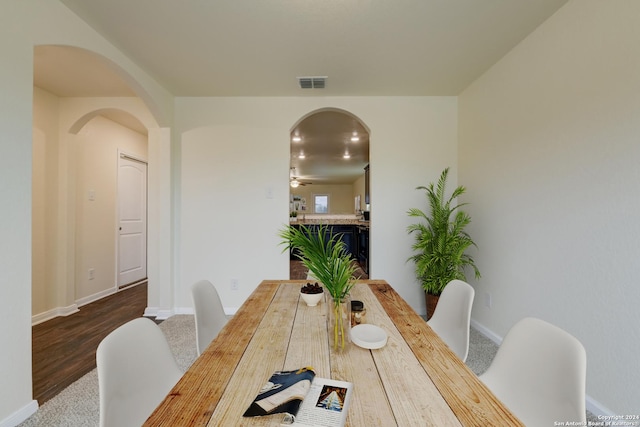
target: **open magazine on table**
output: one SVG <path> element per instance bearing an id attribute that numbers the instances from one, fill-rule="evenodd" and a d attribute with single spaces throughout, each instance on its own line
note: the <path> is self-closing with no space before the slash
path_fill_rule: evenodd
<path id="1" fill-rule="evenodd" d="M 304 427 L 336 427 L 345 426 L 348 408 L 353 388 L 353 384 L 349 382 L 320 378 L 316 376 L 312 368 L 302 368 L 294 371 L 278 371 L 274 373 L 260 391 L 243 416 L 248 417 L 270 415 L 280 413 L 284 414 L 282 424 Z"/>

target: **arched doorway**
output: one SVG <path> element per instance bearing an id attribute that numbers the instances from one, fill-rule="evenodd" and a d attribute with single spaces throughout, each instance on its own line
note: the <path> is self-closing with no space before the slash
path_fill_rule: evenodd
<path id="1" fill-rule="evenodd" d="M 289 209 L 292 224 L 312 225 L 320 222 L 331 225 L 334 232 L 341 233 L 353 257 L 360 264 L 359 277 L 368 276 L 369 266 L 369 250 L 368 246 L 370 226 L 369 216 L 370 206 L 369 129 L 360 119 L 348 111 L 334 108 L 327 108 L 311 112 L 303 117 L 290 129 L 290 163 L 289 168 L 290 186 Z M 303 279 L 307 273 L 296 259 L 292 259 L 290 266 L 290 279 Z"/>
<path id="2" fill-rule="evenodd" d="M 76 276 L 86 279 L 92 266 L 88 266 L 81 272 L 77 272 L 75 223 L 77 218 L 76 206 L 88 201 L 90 189 L 76 189 L 77 152 L 87 125 L 98 126 L 96 119 L 122 129 L 123 133 L 132 132 L 143 135 L 149 150 L 148 161 L 151 168 L 149 178 L 149 211 L 152 216 L 148 226 L 148 238 L 158 242 L 158 251 L 149 254 L 149 278 L 154 291 L 149 297 L 149 313 L 156 312 L 165 295 L 171 295 L 171 290 L 158 289 L 168 281 L 158 275 L 159 266 L 168 264 L 168 260 L 158 260 L 158 253 L 168 254 L 169 239 L 164 237 L 164 230 L 170 229 L 171 218 L 165 215 L 160 218 L 150 212 L 165 212 L 171 210 L 158 197 L 158 189 L 170 173 L 165 164 L 159 164 L 158 158 L 170 155 L 170 129 L 159 127 L 149 95 L 117 64 L 100 54 L 73 46 L 39 45 L 34 47 L 34 101 L 39 100 L 33 105 L 34 129 L 39 128 L 43 139 L 47 176 L 43 178 L 52 191 L 46 191 L 46 212 L 49 241 L 45 243 L 48 253 L 55 254 L 54 259 L 34 263 L 34 269 L 41 269 L 40 277 L 47 277 L 47 283 L 40 282 L 32 292 L 33 323 L 37 323 L 56 316 L 69 314 L 77 308 L 77 299 L 101 297 L 100 291 L 79 293 L 74 283 Z M 100 201 L 100 194 L 96 193 L 93 205 Z"/>
<path id="3" fill-rule="evenodd" d="M 39 89 L 34 91 L 34 129 L 36 129 L 33 147 L 33 189 L 32 193 L 33 215 L 39 222 L 32 225 L 40 230 L 32 238 L 33 266 L 32 302 L 33 323 L 36 324 L 54 317 L 74 313 L 78 307 L 115 292 L 115 281 L 117 246 L 116 233 L 118 156 L 121 151 L 144 161 L 148 158 L 148 136 L 146 128 L 135 116 L 124 109 L 112 108 L 95 109 L 80 107 L 77 120 L 61 125 L 68 133 L 45 127 L 46 123 L 75 111 L 75 101 L 67 99 L 62 107 L 56 102 L 46 105 L 53 95 Z M 76 100 L 79 105 L 83 100 Z"/>
<path id="4" fill-rule="evenodd" d="M 117 73 L 109 71 L 109 60 L 87 50 L 66 46 L 36 46 L 34 50 L 33 145 L 33 176 L 32 201 L 35 232 L 32 241 L 33 262 L 32 287 L 32 319 L 34 326 L 51 318 L 75 313 L 79 307 L 116 292 L 116 279 L 117 211 L 116 207 L 118 160 L 120 152 L 151 163 L 155 158 L 148 149 L 168 140 L 159 130 L 157 122 L 145 104 L 123 80 L 117 88 L 105 83 L 116 81 Z M 46 350 L 33 359 L 34 396 L 44 397 L 53 390 L 44 380 L 36 389 L 36 380 L 41 377 L 37 358 L 50 357 Z M 90 349 L 78 357 L 68 355 L 58 361 L 75 363 L 73 369 L 59 369 L 60 374 L 72 377 L 75 368 L 83 368 L 85 354 L 91 360 Z M 81 76 L 56 68 L 61 62 L 79 71 Z M 149 305 L 136 303 L 136 317 Z M 147 300 L 146 286 L 140 286 L 145 291 L 135 301 Z M 74 378 L 54 379 L 57 385 Z M 148 232 L 157 235 L 156 224 Z M 96 83 L 96 75 L 105 80 Z M 82 348 L 77 341 L 73 348 Z M 87 338 L 84 333 L 79 340 Z M 37 352 L 34 344 L 32 354 Z"/>

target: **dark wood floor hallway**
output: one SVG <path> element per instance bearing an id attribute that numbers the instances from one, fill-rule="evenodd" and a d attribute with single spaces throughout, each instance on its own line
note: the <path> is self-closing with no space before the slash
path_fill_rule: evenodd
<path id="1" fill-rule="evenodd" d="M 143 283 L 123 290 L 94 302 L 81 307 L 80 311 L 71 315 L 58 317 L 34 326 L 32 330 L 32 351 L 33 395 L 40 405 L 53 397 L 69 385 L 96 367 L 95 354 L 98 345 L 104 337 L 119 326 L 135 318 L 142 316 L 147 305 L 147 284 Z"/>
<path id="2" fill-rule="evenodd" d="M 298 260 L 290 260 L 290 280 L 305 280 L 307 277 L 308 269 L 303 265 L 302 261 Z M 354 276 L 355 278 L 364 280 L 369 279 L 368 275 L 361 266 L 361 265 L 354 261 L 356 269 Z"/>

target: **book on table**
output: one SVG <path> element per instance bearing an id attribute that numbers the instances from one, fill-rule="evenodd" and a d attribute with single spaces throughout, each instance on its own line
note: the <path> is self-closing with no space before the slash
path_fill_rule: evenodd
<path id="1" fill-rule="evenodd" d="M 278 414 L 284 414 L 282 424 L 304 427 L 336 427 L 345 426 L 348 408 L 353 388 L 353 383 L 317 377 L 312 368 L 302 368 L 294 371 L 276 371 L 258 393 L 254 400 L 243 416 L 248 417 Z"/>

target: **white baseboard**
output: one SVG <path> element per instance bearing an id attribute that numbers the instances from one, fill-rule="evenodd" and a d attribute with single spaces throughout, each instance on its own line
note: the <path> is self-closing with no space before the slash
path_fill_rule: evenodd
<path id="1" fill-rule="evenodd" d="M 60 316 L 67 316 L 71 314 L 75 313 L 79 311 L 77 303 L 66 307 L 58 307 L 36 315 L 32 315 L 32 326 L 36 325 Z"/>
<path id="2" fill-rule="evenodd" d="M 37 400 L 32 400 L 32 401 L 5 419 L 0 421 L 0 427 L 14 427 L 18 425 L 27 419 L 37 411 L 39 406 Z"/>
<path id="3" fill-rule="evenodd" d="M 111 289 L 104 290 L 89 296 L 76 300 L 76 304 L 80 307 L 85 305 L 96 301 L 107 296 L 117 293 L 117 288 L 109 288 Z"/>
<path id="4" fill-rule="evenodd" d="M 609 416 L 620 415 L 615 413 L 607 408 L 599 402 L 595 400 L 589 396 L 586 396 L 586 409 L 593 414 L 597 416 L 600 415 L 605 416 Z"/>
<path id="5" fill-rule="evenodd" d="M 171 309 L 170 310 L 166 310 L 158 309 L 156 313 L 156 320 L 165 320 L 174 315 L 175 313 L 176 315 L 175 310 Z"/>
<path id="6" fill-rule="evenodd" d="M 588 395 L 585 396 L 586 405 L 586 409 L 590 412 L 595 415 L 611 416 L 616 415 L 610 410 L 600 403 Z M 488 328 L 476 321 L 472 319 L 471 322 L 471 326 L 478 331 L 483 335 L 495 343 L 499 346 L 502 342 L 503 338 Z"/>
<path id="7" fill-rule="evenodd" d="M 78 312 L 80 307 L 115 293 L 117 291 L 114 287 L 83 298 L 76 300 L 74 304 L 66 307 L 58 307 L 32 316 L 32 326 L 36 325 L 60 316 L 66 316 Z"/>
<path id="8" fill-rule="evenodd" d="M 159 309 L 156 307 L 146 307 L 144 312 L 143 315 L 145 317 L 153 317 L 153 318 L 157 317 L 157 314 Z"/>
<path id="9" fill-rule="evenodd" d="M 499 346 L 502 343 L 503 337 L 501 337 L 475 320 L 471 319 L 471 326 L 478 331 L 483 335 Z"/>
<path id="10" fill-rule="evenodd" d="M 119 291 L 116 287 L 104 290 L 89 296 L 78 299 L 75 303 L 67 307 L 58 307 L 42 313 L 32 316 L 32 326 L 60 316 L 66 316 L 78 312 L 80 307 L 91 303 L 113 294 Z M 150 316 L 155 317 L 155 314 Z M 145 316 L 147 316 L 146 311 L 145 312 Z M 131 286 L 137 286 L 137 284 Z M 129 287 L 123 289 L 129 289 Z"/>

